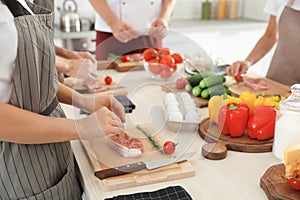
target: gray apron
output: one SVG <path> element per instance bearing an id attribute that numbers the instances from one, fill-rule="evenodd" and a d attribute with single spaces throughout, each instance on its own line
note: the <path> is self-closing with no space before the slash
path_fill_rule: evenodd
<path id="1" fill-rule="evenodd" d="M 277 46 L 273 57 L 268 71 L 266 76 L 271 79 L 287 85 L 292 85 L 296 83 L 300 83 L 300 11 L 295 10 L 290 7 L 294 1 L 290 0 L 288 4 L 284 9 L 281 16 L 278 24 L 278 28 L 279 36 Z"/>
<path id="2" fill-rule="evenodd" d="M 81 199 L 81 191 L 75 175 L 73 154 L 69 142 L 31 145 L 27 145 L 0 141 L 0 200 L 17 199 L 44 199 L 46 200 L 53 199 L 57 200 L 62 199 L 71 200 Z M 10 100 L 10 104 L 23 109 L 53 117 L 65 117 L 63 112 L 56 99 L 57 85 L 57 77 L 55 67 L 55 52 L 53 44 L 53 15 L 50 11 L 36 5 L 28 3 L 30 7 L 36 15 L 28 15 L 20 16 L 15 18 L 15 23 L 18 33 L 18 49 L 15 69 L 13 75 L 13 88 Z"/>

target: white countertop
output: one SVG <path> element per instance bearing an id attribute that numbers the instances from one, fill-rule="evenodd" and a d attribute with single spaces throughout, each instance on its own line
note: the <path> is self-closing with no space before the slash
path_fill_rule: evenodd
<path id="1" fill-rule="evenodd" d="M 206 159 L 201 156 L 201 146 L 206 143 L 196 132 L 194 140 L 189 147 L 187 151 L 197 151 L 197 155 L 190 160 L 196 171 L 195 176 L 188 178 L 165 182 L 107 192 L 102 189 L 100 184 L 100 180 L 95 177 L 92 169 L 83 151 L 79 141 L 72 141 L 72 147 L 80 170 L 85 193 L 87 199 L 97 200 L 124 194 L 130 194 L 139 192 L 152 191 L 171 186 L 179 185 L 186 189 L 193 199 L 198 200 L 226 199 L 237 200 L 262 200 L 268 198 L 260 187 L 260 179 L 264 172 L 271 166 L 280 162 L 272 153 L 247 153 L 228 151 L 226 159 L 215 161 Z M 142 71 L 138 71 L 123 73 L 118 73 L 113 70 L 108 70 L 102 73 L 112 76 L 114 80 L 127 87 L 129 92 L 128 96 L 136 103 L 137 108 L 130 114 L 126 117 L 132 117 L 137 120 L 134 116 L 139 117 L 142 111 L 141 108 L 145 105 L 154 107 L 151 95 L 148 97 L 140 99 L 138 92 L 141 91 L 145 92 L 144 87 L 155 87 L 159 86 Z M 199 111 L 201 119 L 207 118 L 208 114 L 207 108 L 200 108 Z M 164 93 L 160 96 L 155 96 L 156 100 L 162 101 Z M 144 118 L 138 119 L 147 121 L 147 110 L 146 108 Z M 66 114 L 73 114 L 70 109 Z M 142 105 L 139 104 L 143 101 Z"/>

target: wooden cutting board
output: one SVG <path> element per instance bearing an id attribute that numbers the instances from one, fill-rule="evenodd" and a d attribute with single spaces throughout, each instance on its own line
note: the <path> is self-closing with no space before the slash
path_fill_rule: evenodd
<path id="1" fill-rule="evenodd" d="M 99 179 L 102 188 L 107 191 L 115 190 L 144 185 L 185 178 L 190 177 L 195 175 L 195 169 L 190 162 L 186 161 L 185 162 L 177 163 L 150 171 L 144 170 L 130 174 L 114 177 L 109 178 L 102 180 Z M 144 148 L 144 152 L 141 157 L 133 158 L 125 158 L 121 156 L 109 147 L 105 138 L 98 141 L 96 141 L 97 147 L 89 142 L 87 141 L 82 141 L 83 148 L 86 152 L 87 157 L 89 160 L 92 168 L 95 172 L 100 170 L 127 164 L 143 161 L 160 159 L 161 158 L 167 157 L 154 149 L 154 148 L 147 138 L 143 137 L 139 134 L 143 134 L 135 128 L 132 128 L 125 131 L 135 137 L 139 137 L 143 144 Z M 156 136 L 158 141 L 162 140 L 160 136 Z M 147 130 L 151 130 L 148 127 Z"/>
<path id="2" fill-rule="evenodd" d="M 265 96 L 281 95 L 286 97 L 290 95 L 290 87 L 269 79 L 267 78 L 260 78 L 264 81 L 265 81 L 268 86 L 268 89 L 266 90 L 259 90 L 259 91 L 251 89 L 250 87 L 246 86 L 244 82 L 233 84 L 229 85 L 229 88 L 233 94 L 238 96 L 245 91 L 247 91 L 258 94 L 259 93 L 265 93 Z"/>
<path id="3" fill-rule="evenodd" d="M 98 61 L 97 67 L 98 69 L 99 70 L 114 69 L 119 72 L 124 72 L 140 70 L 144 70 L 144 66 L 143 61 L 139 61 L 121 62 L 122 61 L 115 62 L 108 60 L 101 60 L 103 61 Z"/>
<path id="4" fill-rule="evenodd" d="M 284 164 L 278 164 L 268 168 L 260 180 L 260 185 L 262 189 L 263 189 L 270 200 L 280 200 L 278 199 L 287 200 L 299 200 L 300 198 L 300 191 L 296 191 L 291 188 L 289 184 L 289 180 L 285 177 L 285 168 Z"/>
<path id="5" fill-rule="evenodd" d="M 261 141 L 250 138 L 245 132 L 243 136 L 235 138 L 227 135 L 222 134 L 217 124 L 213 122 L 208 118 L 204 118 L 199 125 L 198 131 L 201 137 L 209 143 L 202 146 L 202 152 L 203 156 L 209 159 L 216 160 L 224 159 L 227 155 L 227 150 L 231 150 L 243 152 L 257 153 L 262 152 L 271 152 L 273 144 L 273 138 L 266 140 Z"/>
<path id="6" fill-rule="evenodd" d="M 121 95 L 127 95 L 128 93 L 128 89 L 120 85 L 115 82 L 113 82 L 109 85 L 102 84 L 104 86 L 97 91 L 94 91 L 84 92 L 84 94 L 91 95 L 100 95 L 104 94 Z M 78 79 L 71 77 L 69 77 L 65 79 L 64 84 L 73 89 L 80 92 L 80 91 L 84 91 L 89 89 L 88 88 L 82 84 L 82 81 Z"/>
<path id="7" fill-rule="evenodd" d="M 177 89 L 175 83 L 174 81 L 174 83 L 170 83 L 162 85 L 161 86 L 162 90 L 166 92 L 170 92 L 174 93 L 181 92 L 185 92 L 185 90 L 183 89 Z M 192 96 L 192 97 L 195 101 L 198 107 L 207 107 L 208 105 L 208 101 L 209 100 L 198 97 Z"/>

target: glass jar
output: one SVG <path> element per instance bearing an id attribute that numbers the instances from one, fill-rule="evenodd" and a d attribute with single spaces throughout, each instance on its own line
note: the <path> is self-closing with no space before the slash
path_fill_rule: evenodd
<path id="1" fill-rule="evenodd" d="M 279 112 L 275 127 L 275 131 L 273 148 L 273 152 L 275 156 L 283 161 L 284 157 L 284 151 L 288 144 L 300 144 L 300 84 L 296 84 L 291 87 L 292 94 L 286 99 L 279 102 Z"/>

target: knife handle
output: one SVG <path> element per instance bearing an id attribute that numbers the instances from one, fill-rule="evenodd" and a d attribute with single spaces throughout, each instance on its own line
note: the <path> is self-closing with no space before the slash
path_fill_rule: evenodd
<path id="1" fill-rule="evenodd" d="M 113 168 L 106 169 L 104 170 L 97 171 L 93 174 L 101 180 L 111 177 L 113 177 L 127 174 L 131 173 L 145 169 L 146 169 L 146 164 L 143 162 L 140 162 L 136 163 L 120 166 Z"/>

